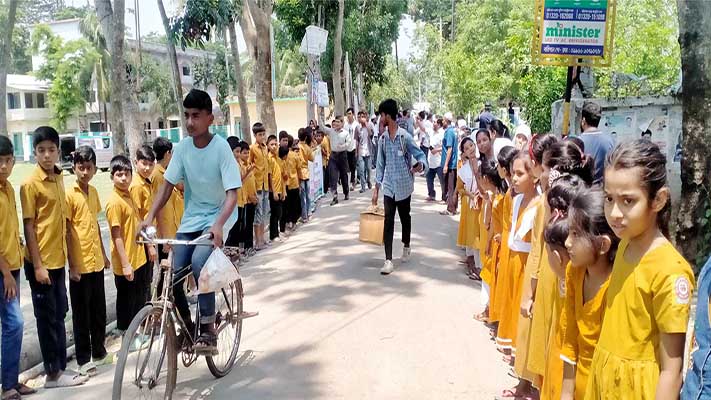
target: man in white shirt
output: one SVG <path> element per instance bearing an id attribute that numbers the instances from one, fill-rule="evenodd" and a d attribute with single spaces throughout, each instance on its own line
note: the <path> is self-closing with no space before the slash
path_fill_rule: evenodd
<path id="1" fill-rule="evenodd" d="M 429 169 L 426 175 L 428 194 L 427 201 L 433 202 L 436 201 L 436 192 L 434 186 L 434 179 L 436 175 L 439 180 L 442 196 L 442 201 L 446 201 L 445 194 L 445 182 L 441 163 L 442 155 L 442 143 L 444 136 L 444 131 L 442 128 L 443 121 L 438 118 L 433 127 L 433 132 L 430 136 L 429 141 L 429 152 L 428 159 Z"/>
<path id="2" fill-rule="evenodd" d="M 371 177 L 371 156 L 374 152 L 372 145 L 373 130 L 372 123 L 368 120 L 366 111 L 358 111 L 358 124 L 355 129 L 355 134 L 357 154 L 357 161 L 358 177 L 361 186 L 360 193 L 364 193 L 366 190 L 366 185 L 368 190 L 372 189 Z"/>
<path id="3" fill-rule="evenodd" d="M 350 106 L 346 111 L 346 115 L 347 121 L 344 126 L 344 129 L 349 133 L 350 139 L 349 145 L 347 149 L 347 161 L 350 173 L 350 189 L 351 191 L 355 190 L 356 173 L 357 163 L 357 157 L 355 133 L 356 127 L 360 124 L 355 119 L 354 110 Z"/>
<path id="4" fill-rule="evenodd" d="M 334 195 L 330 205 L 338 204 L 338 196 L 337 189 L 339 178 L 342 185 L 344 194 L 344 200 L 349 200 L 348 173 L 348 166 L 347 149 L 351 147 L 351 137 L 348 131 L 343 128 L 343 116 L 336 116 L 332 123 L 332 128 L 323 127 L 322 130 L 329 136 L 331 151 L 329 162 L 329 190 Z"/>

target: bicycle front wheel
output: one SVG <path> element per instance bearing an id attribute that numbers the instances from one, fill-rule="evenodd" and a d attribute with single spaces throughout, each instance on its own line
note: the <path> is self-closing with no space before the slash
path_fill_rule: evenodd
<path id="1" fill-rule="evenodd" d="M 241 339 L 242 323 L 241 314 L 243 310 L 243 291 L 241 279 L 232 283 L 228 286 L 215 293 L 216 299 L 216 330 L 218 338 L 218 355 L 206 357 L 206 362 L 211 373 L 217 378 L 223 377 L 229 373 L 233 367 L 237 356 Z"/>
<path id="2" fill-rule="evenodd" d="M 175 346 L 175 332 L 174 325 L 169 315 L 164 315 L 163 307 L 148 305 L 139 311 L 124 334 L 118 357 L 113 385 L 113 400 L 127 399 L 131 400 L 150 399 L 171 399 L 176 382 L 177 370 L 177 354 Z"/>

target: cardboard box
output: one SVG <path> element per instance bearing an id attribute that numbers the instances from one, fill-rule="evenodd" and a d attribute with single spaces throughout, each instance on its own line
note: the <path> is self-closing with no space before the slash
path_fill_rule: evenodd
<path id="1" fill-rule="evenodd" d="M 379 245 L 383 245 L 384 223 L 384 210 L 377 208 L 371 207 L 360 213 L 360 224 L 359 237 L 360 241 Z"/>

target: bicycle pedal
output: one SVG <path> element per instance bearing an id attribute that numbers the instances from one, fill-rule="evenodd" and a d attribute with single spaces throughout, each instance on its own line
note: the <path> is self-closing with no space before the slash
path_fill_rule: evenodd
<path id="1" fill-rule="evenodd" d="M 250 312 L 244 311 L 243 312 L 239 314 L 237 318 L 242 320 L 254 317 L 259 315 L 259 313 L 258 311 L 254 312 Z"/>

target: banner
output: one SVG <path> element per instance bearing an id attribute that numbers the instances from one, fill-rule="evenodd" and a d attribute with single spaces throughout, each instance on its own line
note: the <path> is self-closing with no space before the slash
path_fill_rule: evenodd
<path id="1" fill-rule="evenodd" d="M 309 184 L 310 196 L 311 201 L 313 202 L 324 195 L 324 191 L 323 184 L 324 180 L 323 173 L 323 165 L 320 146 L 313 150 L 314 161 L 308 163 L 310 178 Z"/>
<path id="2" fill-rule="evenodd" d="M 615 0 L 538 0 L 536 8 L 536 21 L 537 27 L 532 52 L 533 62 L 537 64 L 550 65 L 586 65 L 605 66 L 610 64 L 614 22 Z"/>

